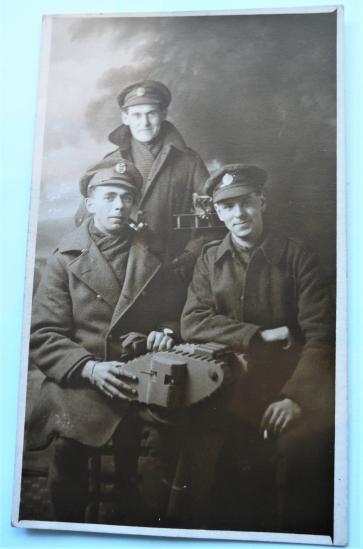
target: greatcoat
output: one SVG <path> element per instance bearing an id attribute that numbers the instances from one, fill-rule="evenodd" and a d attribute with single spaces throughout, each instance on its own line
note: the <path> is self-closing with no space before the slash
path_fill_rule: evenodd
<path id="1" fill-rule="evenodd" d="M 86 221 L 72 233 L 64 237 L 49 260 L 33 302 L 30 347 L 30 361 L 46 375 L 39 396 L 30 418 L 27 439 L 28 449 L 45 446 L 55 436 L 67 437 L 91 446 L 101 446 L 109 440 L 129 405 L 115 398 L 111 400 L 87 381 L 74 376 L 75 370 L 84 364 L 86 359 L 107 360 L 117 360 L 118 338 L 132 331 L 147 334 L 152 330 L 169 326 L 180 314 L 186 291 L 179 282 L 177 288 L 172 273 L 162 263 L 160 250 L 148 233 L 135 236 L 131 244 L 124 283 L 122 287 L 110 266 L 91 238 Z"/>
<path id="2" fill-rule="evenodd" d="M 252 253 L 247 269 L 244 287 L 235 277 L 234 262 L 238 260 L 229 234 L 221 241 L 215 241 L 206 245 L 201 256 L 197 261 L 181 321 L 181 332 L 184 339 L 191 342 L 216 341 L 227 345 L 237 354 L 244 354 L 247 358 L 247 366 L 235 386 L 231 407 L 243 419 L 257 426 L 266 407 L 272 402 L 287 397 L 298 403 L 315 425 L 321 420 L 320 427 L 325 428 L 332 418 L 334 345 L 333 338 L 334 313 L 331 304 L 330 295 L 316 257 L 300 242 L 272 231 Z M 291 348 L 284 350 L 280 344 L 270 345 L 264 349 L 257 345 L 255 336 L 259 330 L 288 326 L 294 340 Z"/>
<path id="3" fill-rule="evenodd" d="M 209 175 L 207 170 L 200 156 L 186 145 L 184 139 L 175 127 L 169 121 L 163 121 L 159 135 L 162 140 L 162 147 L 143 186 L 142 195 L 136 209 L 142 211 L 149 228 L 161 242 L 169 260 L 173 259 L 182 253 L 190 238 L 190 232 L 186 230 L 182 231 L 175 231 L 173 215 L 178 213 L 190 213 L 193 193 L 201 193 L 203 186 Z M 100 162 L 89 169 L 80 181 L 86 182 L 94 172 L 105 164 L 109 165 L 113 160 L 115 164 L 123 158 L 133 161 L 131 154 L 131 134 L 128 126 L 122 125 L 109 134 L 109 140 L 118 147 Z M 200 251 L 201 243 L 193 241 L 187 248 L 197 256 Z M 80 223 L 84 219 L 85 209 L 80 207 L 76 215 L 76 223 Z"/>

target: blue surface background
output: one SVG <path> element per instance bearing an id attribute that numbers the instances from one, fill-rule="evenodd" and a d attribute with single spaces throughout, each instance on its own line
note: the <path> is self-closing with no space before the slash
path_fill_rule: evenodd
<path id="1" fill-rule="evenodd" d="M 130 11 L 154 11 L 271 8 L 286 8 L 297 6 L 332 5 L 322 0 L 296 2 L 292 1 L 196 0 L 143 1 L 85 0 L 0 0 L 0 43 L 1 61 L 0 82 L 1 138 L 0 159 L 0 240 L 1 244 L 0 293 L 1 318 L 0 335 L 0 422 L 0 548 L 49 547 L 162 547 L 210 547 L 251 546 L 252 542 L 202 541 L 161 539 L 94 534 L 83 534 L 14 529 L 10 524 L 16 433 L 16 424 L 26 250 L 35 123 L 42 15 L 61 13 L 116 13 Z M 362 218 L 360 210 L 362 202 L 362 162 L 359 154 L 361 147 L 362 108 L 360 104 L 362 65 L 361 9 L 360 0 L 346 0 L 339 3 L 345 6 L 345 46 L 346 156 L 349 256 L 348 266 L 349 288 L 349 393 L 350 429 L 349 448 L 350 454 L 349 545 L 351 549 L 362 547 L 360 528 L 360 504 L 362 489 L 360 474 L 361 410 L 358 400 L 362 391 L 360 383 L 360 363 L 362 359 L 361 312 L 362 301 L 359 284 L 362 279 L 361 245 L 362 241 Z M 282 548 L 294 547 L 283 543 Z M 263 544 L 253 543 L 256 548 Z"/>

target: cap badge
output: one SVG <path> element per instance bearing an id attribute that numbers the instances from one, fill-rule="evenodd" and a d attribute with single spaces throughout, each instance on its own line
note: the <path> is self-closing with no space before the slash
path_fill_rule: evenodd
<path id="1" fill-rule="evenodd" d="M 123 161 L 121 161 L 117 163 L 114 169 L 116 173 L 120 174 L 124 174 L 125 173 L 127 168 L 126 167 L 126 163 Z"/>
<path id="2" fill-rule="evenodd" d="M 222 183 L 221 183 L 220 187 L 224 187 L 229 185 L 233 183 L 234 179 L 234 176 L 231 174 L 230 173 L 226 173 L 223 177 L 222 179 Z"/>
<path id="3" fill-rule="evenodd" d="M 139 87 L 138 89 L 137 87 L 136 93 L 135 91 L 136 95 L 136 96 L 141 97 L 145 95 L 146 93 L 146 92 L 145 88 L 141 87 Z"/>

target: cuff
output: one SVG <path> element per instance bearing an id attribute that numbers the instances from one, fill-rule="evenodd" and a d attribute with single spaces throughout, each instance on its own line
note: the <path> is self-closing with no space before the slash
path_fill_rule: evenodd
<path id="1" fill-rule="evenodd" d="M 67 385 L 72 386 L 83 384 L 85 380 L 82 376 L 82 372 L 84 367 L 89 360 L 94 360 L 94 357 L 91 355 L 81 360 L 70 369 L 64 379 L 64 381 Z"/>
<path id="2" fill-rule="evenodd" d="M 251 324 L 243 326 L 242 333 L 242 351 L 250 353 L 254 352 L 254 348 L 257 342 L 263 339 L 258 335 L 262 327 Z"/>
<path id="3" fill-rule="evenodd" d="M 58 383 L 67 385 L 69 381 L 78 378 L 77 370 L 80 373 L 83 367 L 88 360 L 96 359 L 95 357 L 84 348 L 80 347 L 79 349 L 75 349 L 66 356 L 59 365 L 56 380 Z"/>

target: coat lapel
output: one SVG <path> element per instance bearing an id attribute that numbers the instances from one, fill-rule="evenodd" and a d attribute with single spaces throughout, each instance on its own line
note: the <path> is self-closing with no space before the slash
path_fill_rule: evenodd
<path id="1" fill-rule="evenodd" d="M 146 287 L 159 270 L 161 266 L 161 261 L 147 246 L 145 242 L 140 240 L 135 240 L 131 247 L 128 260 L 125 279 L 119 299 L 116 305 L 110 326 L 110 331 L 120 319 L 131 306 Z"/>
<path id="2" fill-rule="evenodd" d="M 76 277 L 93 290 L 113 308 L 116 306 L 121 290 L 121 286 L 109 264 L 106 260 L 93 241 L 91 241 L 88 249 L 82 250 L 82 254 L 76 258 L 73 262 L 69 264 L 69 268 Z"/>

